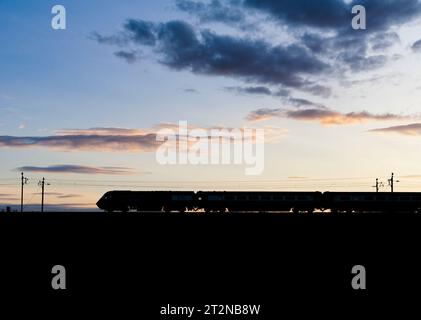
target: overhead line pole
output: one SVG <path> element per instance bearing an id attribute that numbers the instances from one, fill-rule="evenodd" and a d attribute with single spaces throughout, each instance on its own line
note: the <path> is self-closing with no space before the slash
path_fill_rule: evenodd
<path id="1" fill-rule="evenodd" d="M 45 178 L 43 177 L 44 178 L 40 181 L 39 181 L 38 185 L 41 186 L 42 190 L 41 195 L 42 195 L 41 202 L 41 212 L 44 212 L 44 199 L 45 191 L 45 187 L 46 183 L 48 185 L 50 184 L 45 182 Z"/>
<path id="2" fill-rule="evenodd" d="M 22 171 L 21 174 L 21 213 L 23 212 L 23 208 L 24 194 L 24 185 L 28 183 L 28 178 L 24 177 L 24 173 Z"/>
<path id="3" fill-rule="evenodd" d="M 41 212 L 44 212 L 44 194 L 45 178 L 43 178 L 42 181 L 42 199 L 41 208 Z"/>

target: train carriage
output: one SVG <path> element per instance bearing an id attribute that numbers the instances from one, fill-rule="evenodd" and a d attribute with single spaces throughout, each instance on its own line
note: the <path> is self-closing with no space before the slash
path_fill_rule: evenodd
<path id="1" fill-rule="evenodd" d="M 377 193 L 369 192 L 325 192 L 323 195 L 323 207 L 330 210 L 335 213 L 336 212 L 419 212 L 421 208 L 421 193 L 413 193 L 397 192 L 391 193 L 381 192 Z"/>
<path id="2" fill-rule="evenodd" d="M 223 212 L 228 211 L 234 212 L 235 211 L 287 211 L 302 212 L 300 211 L 312 212 L 316 209 L 321 208 L 321 192 L 197 192 L 197 198 L 201 208 L 208 212 L 213 211 Z"/>
<path id="3" fill-rule="evenodd" d="M 98 201 L 97 206 L 101 209 L 107 211 L 119 211 L 126 212 L 131 210 L 142 211 L 167 211 L 165 212 L 176 210 L 182 212 L 194 209 L 195 205 L 195 196 L 194 192 L 186 191 L 175 192 L 171 191 L 109 191 Z"/>

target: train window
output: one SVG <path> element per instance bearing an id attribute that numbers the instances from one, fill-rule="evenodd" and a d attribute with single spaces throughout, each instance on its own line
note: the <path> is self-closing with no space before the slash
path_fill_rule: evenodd
<path id="1" fill-rule="evenodd" d="M 261 198 L 261 200 L 265 200 L 266 201 L 271 200 L 271 197 L 267 195 L 263 195 Z"/>
<path id="2" fill-rule="evenodd" d="M 256 201 L 259 200 L 259 197 L 255 195 L 251 195 L 250 197 L 249 195 L 249 199 L 252 201 Z"/>
<path id="3" fill-rule="evenodd" d="M 286 195 L 285 200 L 290 201 L 294 201 L 295 199 L 295 197 L 293 196 L 287 196 Z"/>
<path id="4" fill-rule="evenodd" d="M 218 195 L 209 195 L 208 198 L 209 201 L 222 201 L 223 199 L 223 197 Z"/>
<path id="5" fill-rule="evenodd" d="M 415 201 L 421 201 L 421 196 L 414 196 L 411 198 Z"/>
<path id="6" fill-rule="evenodd" d="M 352 199 L 348 196 L 341 196 L 339 197 L 341 201 L 349 201 Z"/>
<path id="7" fill-rule="evenodd" d="M 246 201 L 247 199 L 248 198 L 244 195 L 240 195 L 242 196 L 238 196 L 237 199 L 241 201 Z"/>
<path id="8" fill-rule="evenodd" d="M 386 197 L 384 196 L 377 196 L 377 200 L 381 201 L 385 201 L 386 199 Z"/>
<path id="9" fill-rule="evenodd" d="M 410 201 L 410 197 L 408 196 L 401 196 L 399 200 L 402 201 Z"/>
<path id="10" fill-rule="evenodd" d="M 281 196 L 275 196 L 272 198 L 276 201 L 282 201 L 283 199 L 283 197 Z"/>
<path id="11" fill-rule="evenodd" d="M 303 201 L 307 200 L 307 197 L 305 196 L 299 196 L 297 197 L 299 201 Z"/>
<path id="12" fill-rule="evenodd" d="M 231 201 L 235 200 L 235 197 L 233 196 L 226 196 L 225 199 L 229 201 Z"/>

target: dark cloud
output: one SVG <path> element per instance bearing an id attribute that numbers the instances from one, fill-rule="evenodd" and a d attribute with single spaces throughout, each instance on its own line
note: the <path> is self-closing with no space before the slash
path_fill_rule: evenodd
<path id="1" fill-rule="evenodd" d="M 128 31 L 128 38 L 134 42 L 141 45 L 152 46 L 156 45 L 156 24 L 142 20 L 128 19 L 124 25 L 124 29 Z M 126 38 L 125 34 L 121 37 Z"/>
<path id="2" fill-rule="evenodd" d="M 347 52 L 343 52 L 339 57 L 340 60 L 348 65 L 352 70 L 357 72 L 360 71 L 368 71 L 381 68 L 387 63 L 388 59 L 386 55 L 381 55 L 367 56 L 363 53 Z"/>
<path id="3" fill-rule="evenodd" d="M 122 46 L 127 46 L 129 42 L 129 40 L 124 33 L 116 34 L 118 35 L 106 36 L 102 35 L 97 32 L 92 32 L 89 36 L 88 38 L 102 44 L 114 45 L 124 47 Z"/>
<path id="4" fill-rule="evenodd" d="M 123 59 L 128 63 L 132 63 L 136 62 L 139 58 L 139 56 L 137 52 L 133 50 L 134 51 L 126 51 L 122 50 L 114 53 L 115 55 L 116 56 Z"/>
<path id="5" fill-rule="evenodd" d="M 235 92 L 241 94 L 264 95 L 267 95 L 272 96 L 273 94 L 270 88 L 264 86 L 246 87 L 232 86 L 230 87 L 226 87 L 224 88 L 225 90 Z"/>
<path id="6" fill-rule="evenodd" d="M 331 89 L 319 80 L 336 76 L 342 78 L 351 72 L 369 71 L 383 67 L 390 59 L 385 51 L 399 41 L 399 36 L 390 29 L 394 26 L 402 25 L 417 18 L 421 12 L 421 3 L 417 0 L 361 0 L 357 1 L 329 0 L 320 1 L 308 0 L 214 0 L 205 1 L 185 0 L 176 0 L 176 8 L 198 18 L 201 23 L 215 21 L 236 26 L 238 30 L 246 31 L 243 26 L 249 16 L 262 18 L 261 14 L 268 16 L 279 25 L 290 29 L 290 33 L 296 40 L 287 44 L 271 42 L 268 38 L 258 38 L 256 32 L 249 32 L 250 37 L 244 36 L 221 35 L 209 30 L 195 27 L 184 21 L 175 20 L 163 23 L 152 22 L 139 19 L 130 19 L 125 22 L 121 32 L 111 36 L 105 36 L 94 32 L 91 37 L 100 43 L 122 46 L 126 49 L 118 51 L 116 55 L 130 63 L 139 59 L 132 47 L 145 46 L 152 50 L 157 61 L 171 69 L 189 71 L 197 74 L 235 78 L 258 87 L 274 85 L 288 89 L 295 89 L 327 98 L 331 95 Z M 351 9 L 355 4 L 362 5 L 366 8 L 367 18 L 367 30 L 352 30 L 351 23 L 353 16 Z M 413 49 L 417 51 L 421 44 L 414 44 Z"/>
<path id="7" fill-rule="evenodd" d="M 412 20 L 418 16 L 421 12 L 421 3 L 417 0 L 360 0 L 347 3 L 342 0 L 325 0 L 321 1 L 307 0 L 243 0 L 243 6 L 265 12 L 281 23 L 294 27 L 306 27 L 326 29 L 330 29 L 341 32 L 352 31 L 351 22 L 353 15 L 351 10 L 354 5 L 362 5 L 366 8 L 367 20 L 367 27 L 366 32 L 374 32 L 383 31 L 394 25 L 399 25 Z"/>
<path id="8" fill-rule="evenodd" d="M 35 166 L 26 166 L 17 168 L 16 170 L 22 172 L 50 173 L 67 173 L 88 174 L 95 175 L 99 174 L 110 175 L 128 175 L 136 173 L 133 169 L 124 167 L 97 167 L 74 165 L 54 165 L 52 166 L 43 167 Z"/>
<path id="9" fill-rule="evenodd" d="M 260 95 L 265 95 L 269 96 L 285 98 L 289 97 L 290 93 L 289 90 L 281 88 L 275 90 L 265 86 L 250 86 L 246 87 L 236 86 L 230 86 L 228 87 L 224 87 L 225 90 L 239 94 Z"/>
<path id="10" fill-rule="evenodd" d="M 280 85 L 313 93 L 325 95 L 328 89 L 308 80 L 308 76 L 316 76 L 329 71 L 329 65 L 317 58 L 311 51 L 300 45 L 295 44 L 286 46 L 278 45 L 273 45 L 261 39 L 252 39 L 218 35 L 208 30 L 202 31 L 197 35 L 192 26 L 184 21 L 172 21 L 165 23 L 155 24 L 141 20 L 130 20 L 124 25 L 126 34 L 125 38 L 131 39 L 133 43 L 153 46 L 159 57 L 158 62 L 174 70 L 188 70 L 196 74 L 214 75 L 238 78 L 250 82 Z M 140 28 L 134 27 L 138 25 L 143 26 Z"/>
<path id="11" fill-rule="evenodd" d="M 413 20 L 419 16 L 421 12 L 421 2 L 418 0 L 354 0 L 352 5 L 358 4 L 362 5 L 366 8 L 367 18 L 367 31 L 372 32 L 383 31 L 388 29 L 393 26 L 401 25 Z"/>
<path id="12" fill-rule="evenodd" d="M 326 108 L 321 104 L 320 104 L 310 101 L 306 99 L 298 98 L 289 98 L 286 102 L 291 104 L 296 107 L 309 107 Z"/>
<path id="13" fill-rule="evenodd" d="M 83 134 L 85 133 L 76 134 L 45 136 L 29 136 L 25 137 L 7 136 L 0 136 L 0 147 L 26 148 L 33 147 L 44 147 L 66 151 L 119 151 L 123 150 L 128 151 L 153 151 L 159 144 L 156 140 L 156 134 L 150 133 L 130 135 L 106 134 L 102 134 L 98 132 L 98 134 Z"/>
<path id="14" fill-rule="evenodd" d="M 385 32 L 383 33 L 375 34 L 370 40 L 371 46 L 373 50 L 383 50 L 387 49 L 400 42 L 400 38 L 398 34 L 394 32 Z"/>
<path id="15" fill-rule="evenodd" d="M 421 39 L 417 41 L 411 46 L 413 47 L 411 47 L 414 52 L 421 53 Z"/>
<path id="16" fill-rule="evenodd" d="M 324 38 L 318 34 L 305 32 L 302 36 L 301 39 L 300 39 L 303 45 L 304 45 L 315 53 L 319 54 L 324 53 L 325 53 L 327 48 L 325 44 L 326 40 L 326 38 Z"/>
<path id="17" fill-rule="evenodd" d="M 389 60 L 388 56 L 384 54 L 374 54 L 370 52 L 370 48 L 376 51 L 385 50 L 394 44 L 400 41 L 398 36 L 394 33 L 369 34 L 367 33 L 361 34 L 357 33 L 342 34 L 324 37 L 318 34 L 310 33 L 306 33 L 299 38 L 305 46 L 314 53 L 321 56 L 329 62 L 335 70 L 350 71 L 354 72 L 369 71 L 383 67 Z"/>
<path id="18" fill-rule="evenodd" d="M 351 17 L 351 7 L 340 0 L 325 0 L 321 1 L 307 0 L 244 0 L 243 2 L 244 6 L 252 9 L 259 10 L 268 14 L 279 21 L 291 26 L 304 26 L 324 28 L 345 28 L 345 26 L 350 25 Z"/>
<path id="19" fill-rule="evenodd" d="M 234 86 L 232 87 L 224 87 L 225 90 L 234 92 L 239 94 L 262 95 L 277 97 L 280 97 L 283 102 L 290 105 L 297 107 L 303 107 L 303 106 L 307 107 L 311 106 L 313 107 L 324 108 L 323 104 L 319 104 L 306 99 L 290 97 L 288 91 L 281 89 L 277 91 L 273 91 L 269 88 L 264 86 L 248 87 L 242 87 Z"/>
<path id="20" fill-rule="evenodd" d="M 413 123 L 413 124 L 394 126 L 370 130 L 369 132 L 376 133 L 392 133 L 409 136 L 417 136 L 421 135 L 421 123 Z"/>
<path id="21" fill-rule="evenodd" d="M 176 0 L 176 5 L 179 10 L 189 13 L 189 14 L 199 18 L 200 21 L 204 23 L 209 22 L 220 22 L 225 24 L 232 25 L 244 24 L 246 20 L 246 16 L 242 9 L 233 1 L 226 1 L 212 0 L 206 3 L 197 1 L 185 0 Z"/>
<path id="22" fill-rule="evenodd" d="M 281 108 L 275 109 L 269 109 L 263 108 L 251 112 L 246 118 L 248 121 L 260 121 L 276 117 L 282 118 L 286 118 L 303 121 L 311 121 L 318 122 L 324 125 L 345 125 L 371 121 L 386 121 L 408 119 L 411 117 L 387 113 L 385 114 L 373 114 L 366 111 L 345 113 L 325 108 L 311 108 L 290 110 Z"/>

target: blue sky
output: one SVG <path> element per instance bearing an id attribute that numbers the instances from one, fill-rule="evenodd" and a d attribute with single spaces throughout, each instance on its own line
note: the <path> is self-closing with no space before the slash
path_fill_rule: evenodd
<path id="1" fill-rule="evenodd" d="M 416 190 L 421 184 L 420 156 L 419 152 L 421 131 L 419 106 L 421 99 L 421 74 L 417 66 L 421 53 L 420 32 L 421 4 L 415 0 L 391 1 L 365 0 L 353 2 L 367 7 L 367 30 L 351 30 L 351 5 L 341 0 L 311 1 L 230 0 L 198 1 L 183 0 L 153 1 L 60 1 L 67 11 L 67 30 L 51 29 L 51 8 L 57 1 L 38 1 L 2 0 L 0 4 L 0 165 L 0 203 L 15 203 L 19 195 L 19 168 L 26 167 L 31 180 L 28 190 L 29 199 L 37 203 L 39 191 L 36 182 L 44 176 L 51 181 L 51 203 L 60 204 L 65 199 L 79 206 L 92 206 L 101 193 L 110 189 L 166 189 L 170 188 L 253 189 L 370 190 L 374 177 L 385 179 L 392 170 L 400 174 L 402 190 Z M 141 129 L 150 133 L 164 123 L 175 123 L 183 119 L 196 127 L 208 128 L 219 126 L 230 128 L 254 127 L 271 128 L 279 133 L 281 139 L 266 144 L 264 173 L 257 177 L 244 176 L 243 166 L 161 166 L 156 162 L 154 152 L 119 148 L 112 150 L 96 141 L 91 149 L 81 149 L 74 139 L 71 147 L 61 148 L 52 145 L 57 136 L 70 129 L 73 135 L 84 135 L 83 130 L 95 128 L 114 128 Z M 132 55 L 132 62 L 119 58 L 116 52 Z M 45 137 L 53 138 L 46 145 L 38 142 Z M 34 144 L 30 146 L 21 137 L 28 137 Z M 382 19 L 375 14 L 384 11 Z"/>

